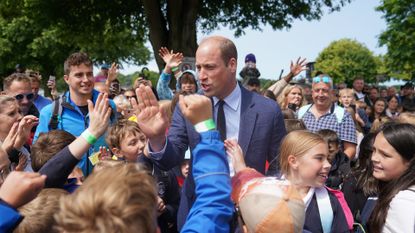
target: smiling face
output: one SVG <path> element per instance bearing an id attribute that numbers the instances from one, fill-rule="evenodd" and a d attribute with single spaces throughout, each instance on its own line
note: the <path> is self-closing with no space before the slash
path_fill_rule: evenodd
<path id="1" fill-rule="evenodd" d="M 325 143 L 320 143 L 313 147 L 301 156 L 297 156 L 291 155 L 288 158 L 290 166 L 290 182 L 297 185 L 313 187 L 320 187 L 324 185 L 328 177 L 331 166 L 327 158 L 329 153 L 328 149 L 328 145 Z"/>
<path id="2" fill-rule="evenodd" d="M 145 135 L 139 132 L 132 132 L 127 134 L 121 142 L 120 144 L 120 148 L 118 149 L 113 149 L 113 151 L 117 156 L 117 157 L 125 159 L 128 162 L 136 162 L 139 155 L 143 153 L 144 147 L 145 147 L 146 139 Z"/>
<path id="3" fill-rule="evenodd" d="M 376 114 L 382 114 L 384 112 L 385 108 L 386 108 L 385 103 L 383 100 L 379 100 L 375 102 L 374 106 L 374 110 Z"/>
<path id="4" fill-rule="evenodd" d="M 79 66 L 70 66 L 70 71 L 68 75 L 64 75 L 64 79 L 67 84 L 68 84 L 71 95 L 84 96 L 90 96 L 94 87 L 94 83 L 93 70 L 92 66 L 88 66 L 84 64 L 80 64 Z"/>
<path id="5" fill-rule="evenodd" d="M 234 89 L 236 85 L 236 75 L 237 61 L 235 57 L 230 58 L 228 61 L 224 61 L 222 54 L 221 48 L 221 44 L 224 39 L 210 38 L 201 43 L 198 48 L 196 54 L 196 66 L 198 73 L 200 83 L 203 91 L 206 96 L 210 97 L 214 96 L 220 99 L 223 99 L 229 95 Z"/>
<path id="6" fill-rule="evenodd" d="M 330 84 L 322 82 L 318 82 L 320 83 L 313 83 L 312 90 L 312 97 L 315 105 L 319 107 L 324 107 L 329 108 L 331 104 L 331 91 Z"/>
<path id="7" fill-rule="evenodd" d="M 23 115 L 27 115 L 31 106 L 33 105 L 33 97 L 32 89 L 30 81 L 13 81 L 7 91 L 7 95 L 13 96 L 16 97 L 20 110 Z M 19 99 L 18 96 L 22 96 Z"/>
<path id="8" fill-rule="evenodd" d="M 371 158 L 373 166 L 373 176 L 377 179 L 383 181 L 390 181 L 399 178 L 408 168 L 410 163 L 404 160 L 400 154 L 394 149 L 384 137 L 383 133 L 379 133 L 376 137 L 373 147 L 373 153 Z"/>

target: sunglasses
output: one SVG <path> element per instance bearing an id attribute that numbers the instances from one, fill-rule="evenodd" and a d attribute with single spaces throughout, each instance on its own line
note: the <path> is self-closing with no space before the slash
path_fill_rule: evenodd
<path id="1" fill-rule="evenodd" d="M 136 98 L 136 96 L 124 96 L 128 99 Z"/>
<path id="2" fill-rule="evenodd" d="M 30 94 L 19 94 L 15 96 L 15 99 L 18 101 L 20 101 L 24 99 L 25 98 L 28 100 L 32 100 L 34 98 L 34 94 L 32 93 L 28 93 Z"/>
<path id="3" fill-rule="evenodd" d="M 330 83 L 331 80 L 330 77 L 326 76 L 322 77 L 314 77 L 313 79 L 313 83 L 317 83 L 321 82 L 326 83 Z"/>

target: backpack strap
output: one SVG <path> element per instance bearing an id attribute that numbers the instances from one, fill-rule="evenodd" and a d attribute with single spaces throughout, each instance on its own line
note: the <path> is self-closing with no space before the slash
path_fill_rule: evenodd
<path id="1" fill-rule="evenodd" d="M 332 208 L 329 195 L 327 189 L 324 187 L 320 188 L 316 188 L 315 191 L 317 203 L 320 215 L 320 219 L 323 229 L 323 233 L 331 233 L 332 223 L 334 217 Z"/>
<path id="2" fill-rule="evenodd" d="M 331 109 L 331 113 L 335 112 L 334 113 L 337 119 L 338 124 L 340 124 L 342 121 L 345 113 L 345 109 L 344 108 L 337 105 L 333 104 Z"/>
<path id="3" fill-rule="evenodd" d="M 302 119 L 306 112 L 310 111 L 309 110 L 312 106 L 312 104 L 307 104 L 309 105 L 306 105 L 302 107 L 298 110 L 298 117 L 296 118 L 301 119 Z"/>
<path id="4" fill-rule="evenodd" d="M 56 130 L 58 127 L 59 122 L 62 112 L 62 98 L 65 98 L 65 96 L 63 95 L 54 100 L 52 104 L 53 113 L 49 122 L 49 128 L 52 130 Z"/>

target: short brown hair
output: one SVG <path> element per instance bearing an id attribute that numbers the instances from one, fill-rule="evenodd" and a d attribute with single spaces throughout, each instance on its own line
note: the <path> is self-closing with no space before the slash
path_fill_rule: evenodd
<path id="1" fill-rule="evenodd" d="M 288 159 L 289 155 L 293 155 L 296 157 L 301 157 L 309 150 L 321 143 L 327 144 L 321 136 L 317 134 L 308 131 L 302 130 L 296 130 L 298 131 L 293 131 L 287 134 L 283 140 L 280 149 L 280 167 L 281 173 L 285 175 L 289 174 L 289 166 Z"/>
<path id="2" fill-rule="evenodd" d="M 82 52 L 72 53 L 65 61 L 64 64 L 64 73 L 65 75 L 69 75 L 72 66 L 79 66 L 82 64 L 83 64 L 89 67 L 92 67 L 92 62 L 86 53 Z"/>
<path id="3" fill-rule="evenodd" d="M 61 130 L 53 130 L 46 133 L 41 133 L 38 138 L 34 145 L 33 145 L 31 149 L 31 153 L 32 167 L 35 172 L 39 171 L 44 164 L 65 147 L 71 143 L 77 138 L 68 132 Z"/>
<path id="4" fill-rule="evenodd" d="M 125 137 L 132 133 L 134 133 L 141 134 L 142 132 L 137 123 L 136 122 L 125 119 L 120 119 L 120 120 L 110 127 L 107 134 L 106 141 L 111 151 L 114 148 L 120 149 L 121 142 L 125 139 Z"/>
<path id="5" fill-rule="evenodd" d="M 59 213 L 55 215 L 59 230 L 69 233 L 75 232 L 84 233 L 102 232 L 101 233 L 123 232 L 152 233 L 156 232 L 157 225 L 156 214 L 157 193 L 156 184 L 153 178 L 143 169 L 135 163 L 121 163 L 119 166 L 109 167 L 97 172 L 92 173 L 79 189 L 72 194 L 65 197 L 61 200 Z"/>
<path id="6" fill-rule="evenodd" d="M 19 208 L 19 211 L 24 217 L 22 221 L 13 232 L 16 233 L 42 233 L 46 232 L 51 233 L 60 232 L 55 229 L 56 225 L 56 222 L 54 218 L 54 214 L 59 211 L 59 204 L 60 198 L 68 194 L 68 192 L 62 189 L 50 188 L 46 188 L 39 193 L 35 199 L 23 206 Z"/>
<path id="7" fill-rule="evenodd" d="M 5 78 L 3 82 L 3 90 L 8 91 L 11 85 L 14 81 L 19 82 L 26 82 L 31 83 L 30 77 L 23 73 L 12 73 L 12 74 Z"/>
<path id="8" fill-rule="evenodd" d="M 234 43 L 230 40 L 227 38 L 220 36 L 212 36 L 206 38 L 201 41 L 200 45 L 208 41 L 214 41 L 218 43 L 218 49 L 220 50 L 222 59 L 224 62 L 227 67 L 229 61 L 233 58 L 237 61 L 238 56 L 236 47 Z"/>

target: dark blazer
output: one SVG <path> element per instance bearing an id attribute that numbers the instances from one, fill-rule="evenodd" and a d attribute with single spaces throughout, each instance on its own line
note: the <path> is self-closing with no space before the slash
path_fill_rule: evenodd
<path id="1" fill-rule="evenodd" d="M 244 153 L 246 165 L 264 174 L 266 161 L 270 163 L 268 174 L 276 174 L 278 170 L 278 158 L 280 142 L 286 134 L 282 113 L 276 102 L 249 91 L 241 86 L 241 114 L 238 141 Z M 173 113 L 172 122 L 168 135 L 166 148 L 163 155 L 159 160 L 153 160 L 157 165 L 167 170 L 179 165 L 183 161 L 185 152 L 189 146 L 191 150 L 200 142 L 200 137 L 190 122 L 185 119 L 178 106 Z M 181 228 L 185 221 L 188 213 L 195 199 L 195 187 L 192 173 L 190 168 L 189 175 L 183 186 L 182 196 L 178 216 L 178 227 Z"/>

